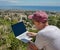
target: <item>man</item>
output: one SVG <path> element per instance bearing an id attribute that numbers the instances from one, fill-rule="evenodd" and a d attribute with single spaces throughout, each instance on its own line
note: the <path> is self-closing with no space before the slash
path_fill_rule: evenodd
<path id="1" fill-rule="evenodd" d="M 32 32 L 27 33 L 28 36 L 36 36 L 36 38 L 35 43 L 29 42 L 28 44 L 28 48 L 30 48 L 30 50 L 60 50 L 60 29 L 58 27 L 51 25 L 48 24 L 48 15 L 43 11 L 38 11 L 33 14 L 28 16 L 30 17 L 27 18 L 32 19 L 33 22 L 35 26 L 39 31 L 37 34 Z"/>

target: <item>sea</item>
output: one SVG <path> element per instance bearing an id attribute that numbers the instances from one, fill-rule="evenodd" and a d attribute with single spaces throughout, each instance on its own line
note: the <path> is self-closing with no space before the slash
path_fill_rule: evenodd
<path id="1" fill-rule="evenodd" d="M 40 10 L 49 11 L 53 11 L 60 12 L 60 6 L 0 6 L 0 9 L 12 9 L 25 10 Z"/>

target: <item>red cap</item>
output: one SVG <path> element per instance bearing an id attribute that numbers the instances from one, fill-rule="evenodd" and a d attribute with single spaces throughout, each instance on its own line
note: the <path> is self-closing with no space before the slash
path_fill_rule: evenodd
<path id="1" fill-rule="evenodd" d="M 31 15 L 28 16 L 29 19 L 33 19 L 39 22 L 46 22 L 48 20 L 48 16 L 46 12 L 42 11 L 37 11 Z"/>

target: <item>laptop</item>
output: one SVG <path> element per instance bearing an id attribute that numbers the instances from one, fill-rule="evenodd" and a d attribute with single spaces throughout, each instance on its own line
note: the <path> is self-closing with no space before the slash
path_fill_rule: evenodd
<path id="1" fill-rule="evenodd" d="M 12 24 L 12 29 L 16 38 L 24 42 L 24 43 L 28 43 L 31 39 L 32 41 L 32 38 L 28 36 L 27 35 L 28 32 L 23 22 L 18 22 L 20 23 L 17 23 L 13 25 Z"/>

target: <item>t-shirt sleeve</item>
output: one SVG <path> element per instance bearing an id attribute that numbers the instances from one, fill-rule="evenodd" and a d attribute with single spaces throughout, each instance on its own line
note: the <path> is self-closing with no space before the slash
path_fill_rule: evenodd
<path id="1" fill-rule="evenodd" d="M 44 29 L 40 31 L 39 31 L 36 37 L 35 43 L 37 47 L 41 49 L 42 48 L 47 45 L 48 47 L 48 45 L 53 46 L 51 45 L 57 38 L 58 37 L 60 36 L 60 30 L 58 28 L 54 27 L 48 27 Z"/>
<path id="2" fill-rule="evenodd" d="M 48 32 L 46 32 L 47 34 L 46 36 L 45 32 L 38 32 L 37 37 L 36 35 L 35 45 L 40 49 L 45 48 L 47 45 L 49 48 L 48 43 L 49 45 L 51 41 L 50 41 L 53 37 L 51 39 L 51 35 L 48 34 Z"/>
<path id="3" fill-rule="evenodd" d="M 37 37 L 36 35 L 35 45 L 40 49 L 44 48 L 47 43 L 48 43 L 46 39 L 42 36 L 42 32 L 38 32 Z"/>
<path id="4" fill-rule="evenodd" d="M 39 33 L 39 35 L 46 37 L 50 39 L 56 39 L 57 37 L 58 35 L 59 37 L 58 33 L 59 35 L 59 30 L 53 29 L 46 29 L 42 31 L 37 32 Z"/>

